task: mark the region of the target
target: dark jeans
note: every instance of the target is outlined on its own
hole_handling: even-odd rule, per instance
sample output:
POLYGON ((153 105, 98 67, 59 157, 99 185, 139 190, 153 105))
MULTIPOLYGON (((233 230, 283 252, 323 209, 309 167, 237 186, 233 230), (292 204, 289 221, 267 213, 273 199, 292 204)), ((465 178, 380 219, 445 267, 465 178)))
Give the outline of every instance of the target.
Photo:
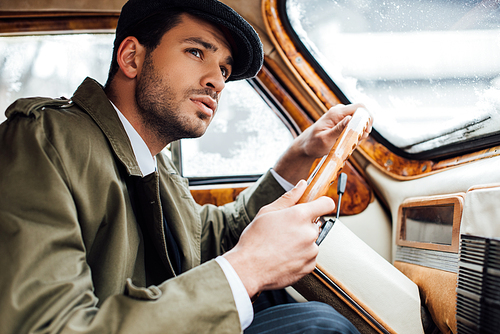
POLYGON ((255 302, 254 307, 255 316, 253 322, 244 332, 245 334, 284 333, 282 334, 305 333, 326 333, 359 334, 358 330, 343 316, 330 306, 326 304, 318 302, 312 302, 298 303, 289 296, 285 290, 263 292, 255 302))

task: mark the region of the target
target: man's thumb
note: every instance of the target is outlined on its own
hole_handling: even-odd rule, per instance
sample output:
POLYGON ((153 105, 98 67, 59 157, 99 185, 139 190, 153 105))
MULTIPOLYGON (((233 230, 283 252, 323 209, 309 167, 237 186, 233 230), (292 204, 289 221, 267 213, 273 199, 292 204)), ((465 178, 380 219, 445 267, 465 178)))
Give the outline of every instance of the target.
POLYGON ((300 180, 294 188, 284 194, 279 198, 270 204, 263 208, 265 212, 277 211, 280 210, 291 207, 296 204, 301 197, 307 187, 307 184, 305 180, 300 180))

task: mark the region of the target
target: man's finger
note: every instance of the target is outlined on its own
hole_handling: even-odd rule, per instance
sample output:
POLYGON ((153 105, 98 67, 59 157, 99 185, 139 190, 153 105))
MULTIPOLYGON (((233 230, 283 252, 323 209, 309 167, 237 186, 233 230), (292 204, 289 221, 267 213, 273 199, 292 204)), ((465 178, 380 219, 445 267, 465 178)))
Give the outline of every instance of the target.
POLYGON ((299 204, 304 207, 302 208, 307 210, 308 214, 311 218, 311 221, 319 217, 331 214, 335 211, 335 204, 333 200, 329 197, 324 196, 312 201, 308 203, 299 204))
POLYGON ((268 212, 280 210, 291 207, 296 204, 304 192, 307 187, 307 184, 305 180, 300 180, 297 184, 293 189, 289 191, 284 194, 279 198, 270 204, 266 206, 261 209, 262 212, 268 212))
POLYGON ((360 103, 354 103, 356 104, 342 105, 337 105, 331 108, 330 109, 330 110, 335 109, 333 110, 337 109, 337 112, 343 117, 350 115, 353 115, 355 111, 359 108, 364 108, 364 105, 360 103))
MULTIPOLYGON (((330 129, 325 132, 326 136, 330 138, 338 138, 342 132, 349 122, 352 117, 352 116, 349 115, 345 117, 340 122, 330 129)), ((333 142, 332 145, 333 147, 333 142)))

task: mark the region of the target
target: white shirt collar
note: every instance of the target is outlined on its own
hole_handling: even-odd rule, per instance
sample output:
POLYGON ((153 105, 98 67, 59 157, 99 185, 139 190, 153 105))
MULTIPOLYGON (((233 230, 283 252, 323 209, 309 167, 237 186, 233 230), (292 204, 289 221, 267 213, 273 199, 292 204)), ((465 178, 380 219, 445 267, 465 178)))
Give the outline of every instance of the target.
POLYGON ((114 104, 110 101, 113 106, 117 112, 119 118, 123 125, 129 139, 135 156, 138 164, 143 176, 150 174, 156 170, 156 160, 154 156, 152 156, 148 147, 142 138, 135 129, 124 116, 114 104))

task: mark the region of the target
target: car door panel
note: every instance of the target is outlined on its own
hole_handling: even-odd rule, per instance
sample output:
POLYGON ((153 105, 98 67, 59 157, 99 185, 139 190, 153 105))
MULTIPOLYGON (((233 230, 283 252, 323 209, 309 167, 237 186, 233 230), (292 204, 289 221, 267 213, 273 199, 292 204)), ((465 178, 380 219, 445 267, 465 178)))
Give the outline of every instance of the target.
MULTIPOLYGON (((393 244, 397 244, 400 231, 398 227, 401 214, 401 206, 410 199, 416 198, 430 201, 436 198, 452 198, 457 193, 461 193, 464 198, 463 212, 460 216, 460 234, 469 234, 487 237, 500 237, 499 233, 493 232, 498 228, 496 222, 499 216, 499 212, 493 208, 498 206, 493 204, 498 197, 498 188, 494 186, 483 186, 500 181, 500 173, 497 166, 500 162, 499 156, 470 162, 438 173, 416 179, 404 181, 394 179, 373 165, 366 166, 366 174, 388 203, 393 217, 393 244)), ((397 260, 394 265, 413 280, 420 288, 421 296, 430 312, 434 321, 443 333, 456 333, 457 329, 455 309, 457 296, 456 292, 459 263, 458 246, 457 244, 456 255, 446 269, 435 269, 436 265, 432 258, 420 259, 419 264, 410 263, 416 260, 408 261, 400 253, 402 249, 396 247, 393 251, 393 257, 397 260)), ((444 262, 445 258, 441 255, 439 262, 444 262)))

